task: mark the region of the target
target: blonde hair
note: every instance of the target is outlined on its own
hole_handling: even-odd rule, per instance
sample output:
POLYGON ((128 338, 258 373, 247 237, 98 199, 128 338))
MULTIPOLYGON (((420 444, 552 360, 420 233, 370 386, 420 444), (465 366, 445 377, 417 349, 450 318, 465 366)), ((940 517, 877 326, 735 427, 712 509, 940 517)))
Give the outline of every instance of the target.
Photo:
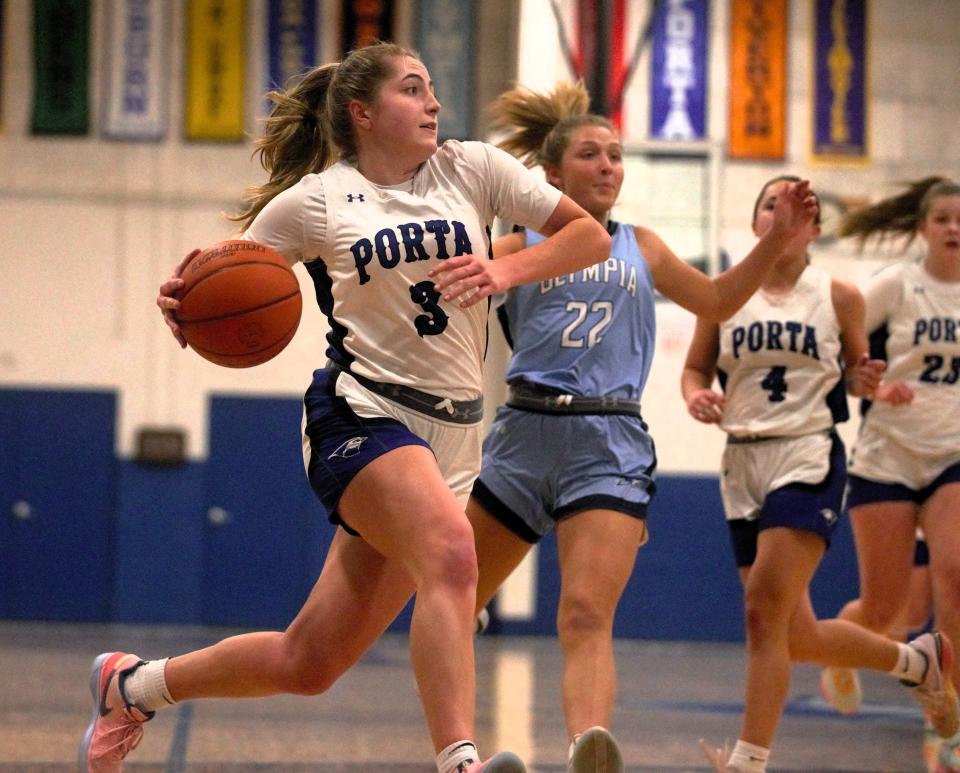
POLYGON ((558 84, 551 93, 540 93, 518 86, 500 95, 488 108, 492 129, 507 131, 507 136, 497 145, 521 160, 528 167, 539 165, 546 167, 559 168, 573 131, 583 126, 602 126, 616 132, 614 125, 609 119, 589 112, 590 97, 582 82, 558 84))
POLYGON ((322 171, 340 158, 356 161, 356 141, 347 105, 354 100, 368 103, 374 100, 381 85, 393 72, 393 59, 405 57, 420 58, 410 50, 392 43, 378 43, 350 52, 341 62, 321 65, 309 71, 286 88, 269 92, 266 97, 274 103, 270 115, 266 118, 263 132, 255 143, 254 155, 258 155, 262 166, 269 174, 269 182, 246 189, 244 209, 230 219, 238 221, 245 230, 267 203, 278 194, 298 182, 304 175, 322 171))
POLYGON ((861 247, 873 236, 882 241, 888 237, 905 237, 908 244, 912 242, 920 225, 926 217, 934 199, 944 196, 960 196, 960 184, 939 176, 931 176, 907 184, 906 190, 897 195, 889 197, 869 206, 850 213, 842 221, 839 231, 841 236, 857 238, 861 247))

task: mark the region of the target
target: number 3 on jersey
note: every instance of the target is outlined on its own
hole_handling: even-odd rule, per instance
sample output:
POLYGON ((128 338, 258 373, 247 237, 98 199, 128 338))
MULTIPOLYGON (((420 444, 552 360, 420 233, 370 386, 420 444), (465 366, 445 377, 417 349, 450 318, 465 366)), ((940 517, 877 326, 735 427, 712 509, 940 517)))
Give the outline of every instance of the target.
POLYGON ((438 303, 442 295, 436 290, 433 281, 423 281, 409 287, 412 301, 428 313, 416 316, 414 323, 419 336, 434 335, 442 333, 447 326, 449 318, 438 303))
POLYGON ((574 318, 562 331, 561 345, 565 348, 590 348, 600 340, 600 334, 611 321, 613 310, 613 305, 611 301, 597 301, 589 305, 585 302, 577 301, 569 301, 565 308, 567 312, 574 312, 574 318), (601 314, 600 318, 594 322, 585 335, 574 337, 575 330, 587 319, 588 313, 601 314))
POLYGON ((761 388, 770 392, 769 397, 769 402, 781 402, 785 400, 785 395, 789 389, 785 378, 786 366, 773 366, 768 372, 760 384, 761 388))

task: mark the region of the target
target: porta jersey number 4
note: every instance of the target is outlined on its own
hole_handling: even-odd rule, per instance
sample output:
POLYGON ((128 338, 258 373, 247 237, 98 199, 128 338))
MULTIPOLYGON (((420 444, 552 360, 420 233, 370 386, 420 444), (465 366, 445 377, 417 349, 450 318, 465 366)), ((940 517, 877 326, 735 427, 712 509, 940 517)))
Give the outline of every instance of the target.
POLYGON ((769 392, 768 398, 770 402, 781 402, 785 400, 785 396, 788 391, 788 387, 785 376, 786 370, 786 366, 772 366, 760 384, 761 388, 769 392))

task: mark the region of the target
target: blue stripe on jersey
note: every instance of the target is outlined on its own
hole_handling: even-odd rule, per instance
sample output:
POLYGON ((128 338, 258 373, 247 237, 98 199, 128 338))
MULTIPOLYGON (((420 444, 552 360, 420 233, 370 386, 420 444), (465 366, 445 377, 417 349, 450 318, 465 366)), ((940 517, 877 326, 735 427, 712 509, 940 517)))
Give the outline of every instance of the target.
POLYGON ((826 403, 831 413, 832 419, 835 424, 847 421, 850 417, 847 398, 845 378, 841 377, 838 381, 826 396, 826 403))
MULTIPOLYGON (((889 333, 888 325, 885 323, 870 333, 868 337, 868 343, 869 355, 871 359, 878 359, 888 361, 887 344, 889 333)), ((860 400, 860 413, 861 417, 866 416, 873 402, 867 399, 860 400)))
MULTIPOLYGON (((639 400, 649 373, 655 345, 655 313, 653 279, 636 240, 633 225, 615 223, 610 257, 606 261, 574 273, 542 282, 513 288, 507 296, 500 319, 513 343, 514 352, 507 374, 508 383, 529 382, 572 394, 592 396, 607 395, 639 400)), ((526 236, 528 247, 545 238, 527 229, 526 236)))
POLYGON ((334 299, 332 293, 332 283, 323 260, 318 259, 304 264, 313 281, 318 306, 327 319, 330 329, 327 335, 328 346, 326 356, 347 371, 354 358, 345 349, 343 342, 349 331, 346 327, 334 319, 333 314, 334 299))

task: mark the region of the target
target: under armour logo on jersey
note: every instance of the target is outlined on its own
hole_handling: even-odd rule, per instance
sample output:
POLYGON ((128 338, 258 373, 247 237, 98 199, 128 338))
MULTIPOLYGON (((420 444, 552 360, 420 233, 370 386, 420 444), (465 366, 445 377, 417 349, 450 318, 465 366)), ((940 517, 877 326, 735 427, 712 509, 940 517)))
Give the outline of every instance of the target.
POLYGON ((328 456, 328 460, 337 457, 347 459, 355 456, 359 453, 362 443, 368 439, 365 435, 364 437, 355 437, 350 439, 342 444, 332 453, 328 456))
POLYGON ((353 203, 355 200, 361 202, 361 203, 365 201, 364 194, 360 193, 361 194, 347 194, 347 199, 348 203, 353 203))

